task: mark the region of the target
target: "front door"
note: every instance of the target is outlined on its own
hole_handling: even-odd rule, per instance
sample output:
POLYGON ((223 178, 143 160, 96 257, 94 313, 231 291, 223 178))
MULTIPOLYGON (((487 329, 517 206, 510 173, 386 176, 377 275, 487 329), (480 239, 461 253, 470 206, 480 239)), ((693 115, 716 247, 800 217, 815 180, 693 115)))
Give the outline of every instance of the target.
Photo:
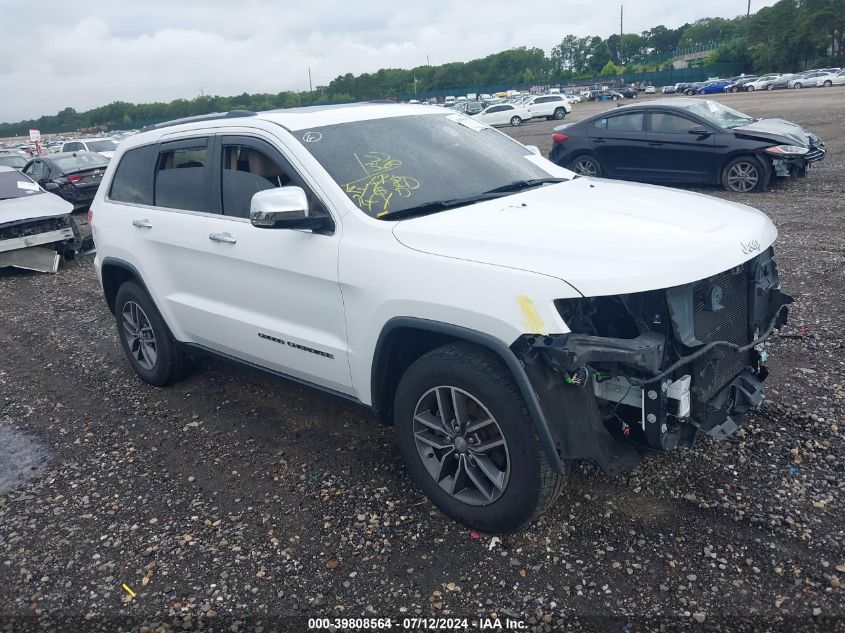
POLYGON ((650 128, 646 135, 647 143, 643 149, 642 162, 646 178, 650 180, 695 183, 709 181, 713 170, 715 147, 715 131, 697 121, 677 114, 665 112, 651 112, 650 117, 650 128), (690 132, 706 129, 707 134, 694 134, 690 132))
POLYGON ((344 393, 352 393, 343 305, 338 276, 339 223, 328 235, 301 230, 255 228, 249 221, 250 201, 255 192, 270 188, 284 186, 302 186, 309 197, 311 214, 329 213, 276 146, 258 137, 223 136, 216 139, 218 159, 214 167, 221 199, 221 214, 207 218, 205 247, 213 266, 204 292, 209 304, 202 331, 196 333, 205 346, 249 362, 344 393))

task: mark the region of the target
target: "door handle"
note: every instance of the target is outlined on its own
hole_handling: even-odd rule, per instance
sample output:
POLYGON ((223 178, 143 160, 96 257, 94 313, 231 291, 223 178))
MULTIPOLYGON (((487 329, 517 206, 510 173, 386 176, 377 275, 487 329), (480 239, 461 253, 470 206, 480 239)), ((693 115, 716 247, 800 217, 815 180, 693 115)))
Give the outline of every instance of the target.
POLYGON ((146 219, 137 219, 132 222, 133 226, 137 228, 149 229, 153 227, 149 220, 145 218, 146 219))
POLYGON ((213 233, 209 234, 209 239, 216 242, 231 244, 235 244, 238 240, 228 232, 222 233, 213 233))
POLYGON ((593 141, 597 143, 601 143, 605 142, 605 139, 600 137, 598 138, 594 138, 593 141))
POLYGON ((662 146, 663 144, 663 142, 650 141, 648 144, 650 146, 662 146))

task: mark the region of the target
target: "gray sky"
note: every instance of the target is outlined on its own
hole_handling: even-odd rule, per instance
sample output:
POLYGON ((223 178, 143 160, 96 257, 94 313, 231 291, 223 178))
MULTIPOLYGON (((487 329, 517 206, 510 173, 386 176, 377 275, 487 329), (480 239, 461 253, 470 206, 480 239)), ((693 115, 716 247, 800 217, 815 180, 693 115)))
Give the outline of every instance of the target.
MULTIPOLYGON (((513 0, 441 0, 381 2, 345 0, 276 1, 264 0, 88 0, 27 2, 23 0, 0 0, 0 121, 6 122, 52 114, 69 105, 80 111, 118 100, 134 102, 166 101, 206 94, 232 95, 242 93, 308 89, 307 67, 311 67, 314 86, 327 83, 340 74, 378 71, 381 67, 411 67, 425 64, 427 54, 432 64, 473 59, 516 46, 536 46, 548 51, 567 34, 608 36, 619 29, 619 3, 560 0, 536 3, 513 0)), ((660 23, 673 28, 702 17, 733 17, 746 11, 746 0, 710 0, 706 2, 679 2, 675 0, 629 0, 625 4, 625 31, 638 33, 660 23)), ((753 11, 775 0, 752 0, 753 11)))

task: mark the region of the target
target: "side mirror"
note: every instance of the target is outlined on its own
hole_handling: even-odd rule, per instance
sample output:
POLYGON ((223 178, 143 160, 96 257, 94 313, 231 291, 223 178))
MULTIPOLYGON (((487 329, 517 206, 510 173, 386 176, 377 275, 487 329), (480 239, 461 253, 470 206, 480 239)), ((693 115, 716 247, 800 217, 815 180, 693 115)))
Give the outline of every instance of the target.
POLYGON ((698 128, 693 128, 688 131, 690 135, 704 136, 708 136, 712 133, 705 128, 697 127, 698 128))
POLYGON ((329 220, 324 216, 310 216, 307 196, 302 188, 294 186, 289 186, 259 191, 252 196, 250 207, 250 220, 252 225, 258 228, 277 229, 307 229, 316 230, 326 228, 329 220))
POLYGON ((59 189, 59 185, 57 183, 50 181, 43 183, 44 190, 51 191, 59 189))

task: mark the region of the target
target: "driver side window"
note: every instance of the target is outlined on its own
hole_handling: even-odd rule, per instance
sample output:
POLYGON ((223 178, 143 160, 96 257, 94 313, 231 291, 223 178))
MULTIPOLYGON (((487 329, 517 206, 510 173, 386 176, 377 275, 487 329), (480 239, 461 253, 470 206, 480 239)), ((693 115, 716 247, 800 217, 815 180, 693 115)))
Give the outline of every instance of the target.
POLYGON ((279 165, 263 152, 248 146, 224 143, 222 155, 222 205, 223 215, 245 218, 249 217, 251 199, 256 192, 268 189, 292 185, 291 179, 279 165))

